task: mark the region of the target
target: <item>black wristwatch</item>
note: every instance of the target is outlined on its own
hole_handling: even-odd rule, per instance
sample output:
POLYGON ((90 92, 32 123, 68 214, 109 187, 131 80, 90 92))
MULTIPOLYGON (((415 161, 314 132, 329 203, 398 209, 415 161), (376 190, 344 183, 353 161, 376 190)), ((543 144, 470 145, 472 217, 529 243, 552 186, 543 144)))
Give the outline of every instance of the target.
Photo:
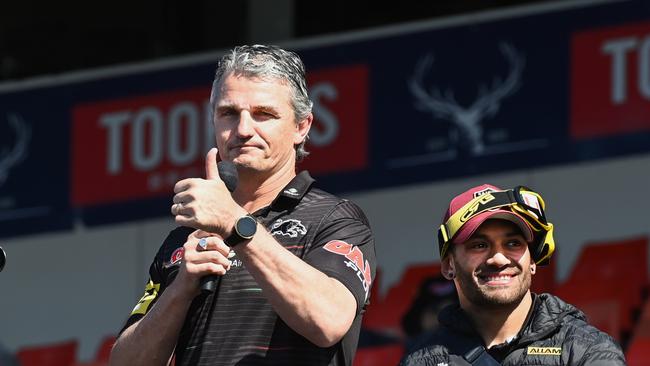
POLYGON ((224 243, 230 247, 232 247, 242 242, 252 239, 255 234, 257 230, 257 221, 252 215, 248 214, 238 218, 233 228, 232 233, 229 237, 224 240, 224 243))

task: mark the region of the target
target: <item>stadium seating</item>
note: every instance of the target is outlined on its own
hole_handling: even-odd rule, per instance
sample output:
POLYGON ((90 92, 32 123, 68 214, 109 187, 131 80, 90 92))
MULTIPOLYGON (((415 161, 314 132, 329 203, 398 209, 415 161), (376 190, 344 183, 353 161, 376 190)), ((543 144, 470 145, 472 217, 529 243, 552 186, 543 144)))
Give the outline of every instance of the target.
MULTIPOLYGON (((605 243, 589 243, 584 246, 567 280, 561 284, 555 283, 555 261, 545 267, 538 267, 538 271, 533 280, 533 291, 554 293, 584 311, 592 324, 607 332, 620 341, 624 334, 631 334, 626 351, 628 365, 646 365, 650 359, 650 300, 646 300, 648 285, 647 237, 605 243), (633 316, 636 310, 641 310, 639 318, 633 316)), ((401 327, 401 318, 410 307, 423 281, 440 274, 440 263, 435 262, 409 266, 403 273, 399 281, 389 289, 382 299, 379 294, 381 271, 377 271, 371 293, 371 305, 364 316, 363 328, 390 336, 383 341, 358 349, 353 366, 371 366, 396 365, 403 355, 404 346, 398 341, 404 339, 401 327)), ((45 345, 23 347, 15 354, 21 366, 106 366, 116 336, 108 335, 99 343, 93 360, 84 363, 76 361, 78 341, 74 340, 45 345)))
MULTIPOLYGON (((552 259, 548 265, 542 266, 537 266, 537 270, 535 274, 532 279, 531 291, 539 294, 542 293, 554 293, 556 286, 556 260, 552 259)), ((557 249, 554 254, 554 258, 557 258, 558 254, 559 254, 557 249)))
POLYGON ((109 358, 112 347, 116 340, 116 336, 112 335, 104 337, 97 350, 95 357, 95 361, 100 362, 104 361, 107 362, 109 358))
POLYGON ((440 266, 437 262, 433 263, 413 265, 407 268, 402 275, 398 283, 390 288, 385 296, 377 302, 373 302, 364 316, 363 323, 364 327, 377 331, 385 332, 388 335, 401 337, 403 334, 401 327, 401 318, 409 308, 421 284, 426 278, 435 276, 440 273, 440 266))
POLYGON ((94 359, 88 362, 78 362, 71 366, 107 366, 110 356, 110 352, 115 341, 116 337, 115 335, 109 335, 104 337, 97 348, 94 359))
POLYGON ((592 323, 615 338, 620 341, 624 332, 632 331, 633 311, 640 308, 648 284, 647 255, 647 238, 643 237, 615 242, 599 243, 593 243, 585 245, 567 281, 557 287, 556 293, 563 299, 584 311, 592 323))
POLYGON ((358 349, 352 366, 394 366, 398 364, 404 352, 403 344, 393 344, 391 345, 387 345, 376 347, 367 347, 358 349))
POLYGON ((75 362, 77 353, 78 343, 76 340, 71 340, 58 343, 45 345, 24 347, 18 350, 16 356, 21 366, 71 366, 75 362))

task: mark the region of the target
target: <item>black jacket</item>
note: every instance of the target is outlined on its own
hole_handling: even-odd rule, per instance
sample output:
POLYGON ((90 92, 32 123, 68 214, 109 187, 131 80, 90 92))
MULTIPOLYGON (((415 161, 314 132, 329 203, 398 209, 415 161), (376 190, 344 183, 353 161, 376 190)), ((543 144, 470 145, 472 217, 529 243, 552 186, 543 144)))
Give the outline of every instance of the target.
MULTIPOLYGON (((614 339, 605 333, 586 323, 584 314, 573 306, 550 294, 533 295, 533 305, 523 328, 511 342, 491 347, 488 352, 495 360, 504 365, 625 365, 625 359, 621 349, 614 339)), ((465 352, 459 351, 467 346, 476 346, 484 344, 479 336, 474 330, 470 320, 456 304, 443 309, 439 316, 441 327, 424 340, 420 348, 409 354, 401 361, 400 366, 438 366, 471 365, 462 357, 465 352)))

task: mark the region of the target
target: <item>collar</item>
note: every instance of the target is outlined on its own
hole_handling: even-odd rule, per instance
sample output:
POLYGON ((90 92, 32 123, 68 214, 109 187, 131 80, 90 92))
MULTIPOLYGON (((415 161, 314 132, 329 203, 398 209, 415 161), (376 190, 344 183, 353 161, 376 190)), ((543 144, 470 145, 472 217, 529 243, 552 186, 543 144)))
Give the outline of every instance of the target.
POLYGON ((510 347, 516 344, 520 344, 524 334, 528 332, 531 324, 532 316, 535 310, 538 305, 537 295, 531 292, 532 300, 531 306, 524 321, 521 328, 517 334, 512 337, 502 344, 496 345, 490 348, 490 350, 494 350, 496 355, 500 352, 504 352, 509 353, 510 347))
POLYGON ((290 209, 294 207, 299 203, 315 181, 315 179, 311 177, 308 171, 302 171, 291 180, 281 191, 271 204, 270 208, 275 211, 280 211, 290 209))
MULTIPOLYGON (((459 304, 451 304, 441 310, 439 317, 440 323, 458 332, 479 337, 474 325, 472 321, 465 311, 461 308, 459 304)), ((491 348, 496 348, 515 343, 527 332, 530 327, 535 308, 539 305, 539 301, 537 295, 531 292, 532 298, 532 303, 525 320, 519 332, 511 339, 507 342, 500 345, 496 345, 491 348)))
POLYGON ((461 309, 459 304, 455 303, 447 306, 442 309, 438 317, 440 323, 458 332, 463 333, 467 335, 473 335, 477 334, 471 321, 464 311, 461 309))

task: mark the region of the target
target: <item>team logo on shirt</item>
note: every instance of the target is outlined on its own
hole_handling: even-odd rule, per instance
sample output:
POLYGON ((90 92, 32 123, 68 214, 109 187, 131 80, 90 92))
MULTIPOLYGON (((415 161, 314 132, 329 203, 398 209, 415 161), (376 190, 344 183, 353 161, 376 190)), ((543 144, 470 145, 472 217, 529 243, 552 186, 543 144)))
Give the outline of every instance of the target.
POLYGON ((562 348, 560 347, 528 347, 527 350, 527 354, 532 355, 543 355, 558 356, 562 354, 562 348))
POLYGON ((172 253, 170 257, 169 262, 164 263, 164 267, 168 268, 177 264, 183 259, 184 255, 184 247, 179 247, 172 253))
POLYGON ((371 269, 368 261, 364 259, 363 252, 358 247, 341 240, 333 240, 325 244, 323 248, 332 253, 344 256, 347 260, 345 262, 346 266, 355 271, 357 276, 361 280, 365 293, 365 297, 367 300, 372 280, 371 277, 371 269))
POLYGON ((278 218, 273 224, 270 231, 272 235, 279 235, 288 236, 292 238, 296 238, 299 234, 304 236, 307 232, 306 227, 302 224, 300 220, 292 219, 283 220, 278 218))

